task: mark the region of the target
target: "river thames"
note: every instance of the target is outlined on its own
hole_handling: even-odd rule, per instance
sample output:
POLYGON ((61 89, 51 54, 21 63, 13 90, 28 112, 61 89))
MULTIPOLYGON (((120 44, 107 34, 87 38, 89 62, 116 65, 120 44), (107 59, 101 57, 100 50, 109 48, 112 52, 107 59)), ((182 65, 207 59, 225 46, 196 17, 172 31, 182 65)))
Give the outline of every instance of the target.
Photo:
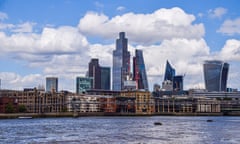
POLYGON ((9 143, 23 144, 30 143, 30 144, 39 143, 43 144, 48 143, 60 144, 71 143, 75 144, 82 143, 102 143, 111 143, 148 144, 205 144, 240 144, 240 117, 186 117, 164 116, 153 116, 151 117, 90 117, 68 118, 47 118, 25 119, 8 119, 0 120, 0 143, 6 144, 9 143), (161 122, 163 125, 154 125, 154 122, 161 122), (214 122, 207 122, 210 118, 214 122))

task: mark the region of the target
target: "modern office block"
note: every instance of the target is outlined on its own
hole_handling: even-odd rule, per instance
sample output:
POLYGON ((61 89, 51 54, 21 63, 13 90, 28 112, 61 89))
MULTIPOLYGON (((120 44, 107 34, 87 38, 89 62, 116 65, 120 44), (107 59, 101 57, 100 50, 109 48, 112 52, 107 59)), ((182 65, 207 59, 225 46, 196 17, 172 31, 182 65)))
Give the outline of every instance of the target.
POLYGON ((58 78, 56 77, 47 77, 46 80, 46 91, 49 92, 53 92, 51 91, 57 92, 58 90, 58 78))
POLYGON ((173 81, 173 79, 175 75, 175 69, 171 66, 169 62, 167 60, 166 65, 165 73, 164 80, 164 81, 171 80, 169 81, 173 81))
POLYGON ((91 87, 93 88, 91 89, 101 89, 101 68, 99 64, 99 60, 97 59, 91 59, 90 64, 89 62, 88 77, 92 77, 93 78, 93 82, 91 87))
POLYGON ((87 77, 77 77, 76 80, 76 93, 78 94, 82 94, 86 92, 86 91, 91 89, 92 83, 93 82, 93 78, 87 77))
POLYGON ((183 76, 181 75, 177 75, 179 76, 174 76, 173 81, 173 90, 178 91, 182 91, 183 89, 183 76))
POLYGON ((227 89, 227 81, 229 66, 229 64, 221 61, 213 60, 211 61, 205 61, 203 65, 204 75, 205 82, 205 86, 208 91, 226 91, 227 89))
POLYGON ((111 74, 110 67, 101 67, 101 89, 106 90, 110 90, 111 76, 111 74))
POLYGON ((122 90, 124 87, 124 82, 129 74, 130 74, 130 53, 128 50, 128 40, 129 39, 125 38, 125 34, 124 32, 120 32, 119 35, 119 39, 116 40, 116 50, 113 51, 113 90, 122 90))
POLYGON ((144 60, 142 51, 140 50, 135 50, 135 57, 133 59, 133 79, 136 81, 137 85, 137 89, 143 89, 148 90, 148 86, 147 75, 146 73, 144 60))

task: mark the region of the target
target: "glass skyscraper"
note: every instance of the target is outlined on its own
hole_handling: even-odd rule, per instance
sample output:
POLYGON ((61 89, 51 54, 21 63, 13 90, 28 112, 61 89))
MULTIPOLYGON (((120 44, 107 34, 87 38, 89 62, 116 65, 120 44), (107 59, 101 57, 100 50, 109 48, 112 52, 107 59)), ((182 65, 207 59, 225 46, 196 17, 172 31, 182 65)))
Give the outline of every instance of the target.
POLYGON ((111 79, 110 78, 111 76, 110 67, 101 67, 101 89, 106 90, 110 90, 110 85, 111 79))
POLYGON ((165 72, 164 81, 171 80, 169 81, 173 81, 173 79, 175 75, 175 70, 170 64, 168 61, 167 59, 165 72))
POLYGON ((116 50, 113 51, 113 86, 113 90, 123 90, 124 88, 124 82, 127 78, 127 77, 130 73, 130 53, 128 50, 128 40, 129 39, 125 38, 125 32, 120 32, 119 35, 119 39, 116 40, 116 50))
POLYGON ((136 81, 137 85, 137 89, 143 89, 148 90, 148 86, 147 75, 146 73, 144 60, 142 50, 137 50, 136 48, 135 53, 135 57, 133 59, 133 79, 136 81))
POLYGON ((208 91, 226 91, 227 89, 227 81, 229 66, 229 64, 221 61, 213 60, 211 61, 205 61, 203 65, 204 75, 205 82, 205 86, 208 91))
POLYGON ((46 80, 46 91, 49 92, 53 91, 57 92, 58 90, 58 78, 56 77, 47 77, 46 80))

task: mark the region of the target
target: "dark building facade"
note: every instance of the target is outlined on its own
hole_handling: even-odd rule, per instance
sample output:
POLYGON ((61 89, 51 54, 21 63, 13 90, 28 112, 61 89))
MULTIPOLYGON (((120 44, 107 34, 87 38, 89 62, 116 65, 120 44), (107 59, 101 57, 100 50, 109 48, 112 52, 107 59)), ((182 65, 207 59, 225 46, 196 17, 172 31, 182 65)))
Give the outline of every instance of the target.
POLYGON ((110 67, 101 67, 101 89, 106 90, 110 90, 111 76, 111 74, 110 67))
POLYGON ((176 75, 178 76, 174 76, 173 81, 173 90, 178 91, 182 91, 183 89, 183 76, 181 75, 176 75))
POLYGON ((116 40, 116 50, 113 51, 113 86, 113 90, 120 90, 124 89, 124 82, 129 74, 130 74, 130 53, 128 50, 128 40, 129 39, 125 38, 125 32, 120 32, 119 35, 119 39, 116 40))
POLYGON ((203 65, 204 75, 205 82, 205 86, 208 91, 226 91, 227 89, 227 81, 229 66, 229 64, 221 61, 213 60, 211 61, 205 61, 203 65))
POLYGON ((110 71, 110 67, 101 67, 99 64, 99 60, 97 59, 91 59, 90 64, 89 62, 88 77, 89 77, 93 78, 92 79, 92 84, 91 88, 94 89, 99 89, 110 90, 110 83, 111 79, 110 78, 111 76, 110 71))
POLYGON ((170 64, 168 61, 167 59, 165 72, 164 81, 170 80, 168 81, 173 81, 173 79, 175 75, 175 70, 170 64))
POLYGON ((99 60, 97 59, 91 59, 90 64, 89 62, 88 77, 92 77, 93 79, 92 88, 95 89, 101 89, 101 68, 99 64, 99 60))
POLYGON ((144 60, 142 51, 140 50, 135 50, 135 57, 133 59, 133 80, 135 80, 137 85, 137 89, 143 89, 148 90, 148 86, 147 75, 146 73, 144 60))
POLYGON ((49 92, 53 91, 57 92, 58 90, 58 78, 56 77, 47 77, 46 80, 46 91, 49 92))

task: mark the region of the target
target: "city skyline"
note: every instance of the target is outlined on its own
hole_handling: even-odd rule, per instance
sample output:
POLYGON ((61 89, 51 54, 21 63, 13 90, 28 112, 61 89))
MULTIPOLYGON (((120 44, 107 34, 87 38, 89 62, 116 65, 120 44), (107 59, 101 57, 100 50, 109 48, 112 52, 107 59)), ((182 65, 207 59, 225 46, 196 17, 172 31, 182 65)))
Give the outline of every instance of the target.
POLYGON ((149 90, 152 90, 153 84, 157 83, 161 85, 164 78, 165 63, 168 59, 179 75, 185 75, 184 79, 184 89, 195 88, 204 88, 203 63, 206 60, 219 60, 224 61, 230 64, 227 87, 239 88, 240 82, 240 74, 239 70, 240 62, 240 30, 239 26, 240 20, 240 10, 237 1, 221 1, 213 0, 207 4, 201 1, 196 1, 192 2, 175 0, 170 2, 161 1, 116 1, 112 2, 106 1, 49 1, 32 1, 28 0, 18 1, 15 0, 11 1, 6 0, 0 2, 0 76, 2 89, 22 89, 26 87, 35 87, 45 84, 45 78, 54 76, 59 78, 58 90, 65 90, 76 91, 75 85, 77 76, 84 76, 88 68, 88 63, 91 58, 98 58, 102 66, 112 67, 112 53, 115 48, 115 41, 118 37, 118 33, 122 31, 126 33, 128 40, 128 49, 133 57, 136 48, 142 50, 145 63, 146 72, 148 77, 149 90))

